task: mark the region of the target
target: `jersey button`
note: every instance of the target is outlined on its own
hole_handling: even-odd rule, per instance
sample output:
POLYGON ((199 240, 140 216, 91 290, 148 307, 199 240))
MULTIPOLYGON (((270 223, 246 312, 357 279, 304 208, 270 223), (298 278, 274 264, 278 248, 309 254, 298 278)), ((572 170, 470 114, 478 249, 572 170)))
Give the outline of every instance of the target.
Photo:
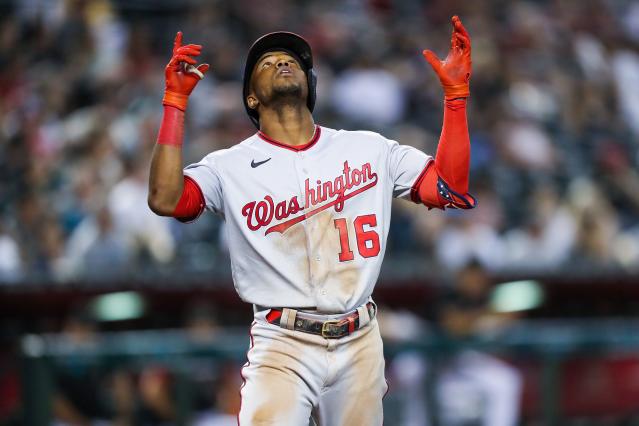
POLYGON ((321 295, 324 296, 327 294, 326 290, 322 289, 320 292, 321 295))
POLYGON ((319 255, 315 257, 316 262, 317 261, 320 261, 321 259, 321 258, 319 255))

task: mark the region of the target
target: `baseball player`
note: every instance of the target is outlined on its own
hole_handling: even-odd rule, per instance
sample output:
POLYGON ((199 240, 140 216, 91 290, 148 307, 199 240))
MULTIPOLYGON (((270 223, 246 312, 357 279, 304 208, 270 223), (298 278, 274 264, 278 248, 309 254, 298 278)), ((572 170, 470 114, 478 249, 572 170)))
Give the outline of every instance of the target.
POLYGON ((456 207, 465 209, 474 207, 475 201, 468 193, 470 147, 466 119, 466 108, 471 70, 471 39, 458 17, 454 17, 450 51, 443 62, 430 50, 422 53, 437 74, 444 88, 444 122, 436 158, 372 132, 337 130, 315 124, 313 117, 317 82, 310 45, 298 35, 287 32, 270 33, 257 40, 249 50, 244 72, 243 99, 247 114, 259 131, 231 148, 212 152, 198 163, 182 168, 183 121, 190 93, 209 68, 208 64, 195 65, 202 46, 182 43, 182 33, 176 35, 172 57, 165 70, 164 114, 151 164, 148 206, 158 214, 192 222, 206 209, 215 212, 225 219, 234 285, 241 299, 255 306, 247 362, 242 371, 241 406, 237 422, 242 425, 307 425, 311 416, 318 425, 382 425, 382 398, 386 391, 382 342, 375 317, 377 308, 371 298, 385 251, 393 197, 407 199, 434 208, 456 207))

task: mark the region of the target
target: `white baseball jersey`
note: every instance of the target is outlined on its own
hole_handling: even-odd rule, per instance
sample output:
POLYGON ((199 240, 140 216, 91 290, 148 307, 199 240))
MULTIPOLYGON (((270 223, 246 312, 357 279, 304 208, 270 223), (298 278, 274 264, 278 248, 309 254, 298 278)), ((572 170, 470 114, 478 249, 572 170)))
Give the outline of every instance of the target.
POLYGON ((195 180, 202 190, 207 208, 225 217, 234 284, 241 299, 249 303, 269 307, 315 308, 323 313, 344 313, 368 301, 378 277, 385 250, 390 221, 392 197, 410 198, 411 189, 432 158, 412 147, 404 146, 373 132, 335 130, 317 125, 313 139, 306 145, 293 147, 279 143, 259 132, 231 148, 211 153, 198 163, 187 166, 183 173, 195 180))

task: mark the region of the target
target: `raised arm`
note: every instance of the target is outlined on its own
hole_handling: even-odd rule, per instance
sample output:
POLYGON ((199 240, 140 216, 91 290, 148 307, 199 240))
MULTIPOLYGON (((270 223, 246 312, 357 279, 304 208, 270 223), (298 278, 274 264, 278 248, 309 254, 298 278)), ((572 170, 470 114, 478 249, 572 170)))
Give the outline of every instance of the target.
POLYGON ((446 59, 442 61, 431 50, 426 50, 422 53, 438 76, 444 90, 444 119, 435 161, 426 171, 418 184, 419 200, 430 207, 453 207, 466 209, 475 207, 477 201, 468 193, 470 162, 470 143, 466 115, 466 101, 470 93, 469 86, 471 71, 471 51, 470 36, 456 15, 452 19, 453 30, 450 49, 446 59))
POLYGON ((193 191, 185 191, 185 185, 189 187, 189 180, 183 176, 182 150, 184 118, 189 96, 199 81, 209 69, 209 64, 202 64, 195 68, 196 61, 193 57, 199 56, 202 46, 191 44, 182 46, 182 33, 178 32, 175 38, 172 57, 165 69, 165 77, 166 83, 163 101, 164 111, 156 145, 153 152, 150 171, 148 204, 152 211, 159 215, 179 217, 187 216, 178 211, 202 200, 189 200, 191 194, 200 195, 193 191))

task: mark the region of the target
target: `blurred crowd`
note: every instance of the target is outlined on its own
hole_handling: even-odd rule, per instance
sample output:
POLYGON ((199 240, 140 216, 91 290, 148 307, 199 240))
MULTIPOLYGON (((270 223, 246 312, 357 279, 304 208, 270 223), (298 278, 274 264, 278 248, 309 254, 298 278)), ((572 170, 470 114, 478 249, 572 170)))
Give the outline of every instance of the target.
POLYGON ((186 41, 204 45, 202 59, 213 68, 193 93, 187 116, 185 162, 197 161, 210 151, 234 145, 255 131, 243 110, 240 79, 248 46, 260 35, 280 28, 303 34, 313 47, 319 80, 315 121, 330 128, 370 129, 434 155, 442 118, 442 92, 436 77, 419 52, 428 47, 444 57, 448 48, 451 14, 459 13, 473 39, 473 70, 469 116, 472 146, 471 190, 480 203, 473 212, 433 211, 404 202, 395 204, 388 257, 413 255, 454 270, 475 259, 491 271, 591 271, 596 269, 631 270, 639 264, 639 145, 639 3, 620 0, 469 1, 369 0, 326 1, 258 0, 215 1, 69 0, 0 1, 0 200, 0 281, 107 279, 118 273, 202 273, 226 261, 221 220, 210 214, 189 225, 152 215, 146 204, 148 166, 162 112, 163 74, 176 30, 183 30, 186 41))
MULTIPOLYGON (((52 380, 51 413, 54 426, 110 425, 115 426, 144 425, 166 425, 187 424, 195 426, 228 426, 237 424, 237 414, 241 403, 239 389, 242 382, 239 362, 229 359, 211 357, 209 352, 206 357, 196 356, 197 352, 214 345, 221 329, 215 309, 208 305, 200 304, 191 307, 179 332, 182 337, 180 344, 188 343, 195 355, 181 359, 169 359, 160 357, 123 362, 123 357, 110 360, 107 354, 95 349, 107 346, 99 332, 100 325, 87 309, 75 310, 66 320, 56 343, 67 354, 50 363, 52 380)), ((161 353, 157 341, 152 352, 161 353)), ((138 341, 150 340, 141 334, 138 341)))
MULTIPOLYGON (((222 311, 213 304, 193 298, 181 313, 173 316, 170 328, 133 331, 105 332, 116 325, 102 319, 93 302, 79 303, 56 325, 55 333, 25 336, 22 347, 29 356, 26 370, 46 369, 46 375, 18 375, 18 371, 0 367, 0 395, 5 395, 5 403, 0 405, 0 425, 29 424, 29 411, 49 408, 50 424, 57 426, 111 425, 115 426, 188 424, 196 426, 235 426, 241 403, 239 390, 242 385, 241 363, 247 342, 246 330, 230 326, 222 311), (19 398, 6 398, 21 393, 31 396, 21 404, 19 398), (37 351, 50 355, 39 360, 37 351), (50 387, 42 381, 50 380, 50 387)), ((404 342, 437 342, 438 352, 421 351, 409 346, 402 351, 389 353, 386 375, 389 385, 385 408, 385 421, 400 426, 428 426, 432 424, 447 426, 516 426, 522 417, 524 373, 510 358, 503 359, 476 345, 483 336, 501 334, 519 320, 519 313, 497 311, 491 303, 492 283, 485 270, 475 261, 459 270, 448 289, 439 292, 435 309, 423 307, 431 314, 423 315, 381 306, 377 315, 384 340, 398 347, 404 342)), ((527 414, 532 419, 542 415, 538 409, 527 414)))
MULTIPOLYGON (((384 399, 385 423, 400 426, 528 426, 558 424, 569 426, 622 426, 639 424, 637 404, 639 392, 636 385, 639 359, 636 348, 636 321, 618 318, 603 330, 613 338, 606 339, 583 323, 579 333, 574 328, 580 321, 545 324, 526 319, 526 312, 505 309, 495 299, 499 287, 476 260, 459 269, 447 286, 438 286, 431 303, 423 303, 418 310, 407 310, 400 306, 380 305, 377 317, 384 341, 389 392, 384 399), (561 417, 552 421, 553 406, 561 417), (635 346, 624 346, 630 335, 635 346)), ((89 426, 169 425, 220 426, 235 425, 241 403, 242 367, 250 341, 246 328, 251 310, 244 312, 241 328, 220 302, 193 295, 178 308, 167 312, 158 301, 147 300, 150 308, 137 319, 108 320, 93 298, 76 304, 61 318, 42 319, 40 325, 53 333, 23 335, 19 344, 5 344, 0 354, 0 425, 43 424, 89 426), (12 357, 12 347, 26 357, 12 357), (52 420, 36 422, 35 418, 52 420)))

